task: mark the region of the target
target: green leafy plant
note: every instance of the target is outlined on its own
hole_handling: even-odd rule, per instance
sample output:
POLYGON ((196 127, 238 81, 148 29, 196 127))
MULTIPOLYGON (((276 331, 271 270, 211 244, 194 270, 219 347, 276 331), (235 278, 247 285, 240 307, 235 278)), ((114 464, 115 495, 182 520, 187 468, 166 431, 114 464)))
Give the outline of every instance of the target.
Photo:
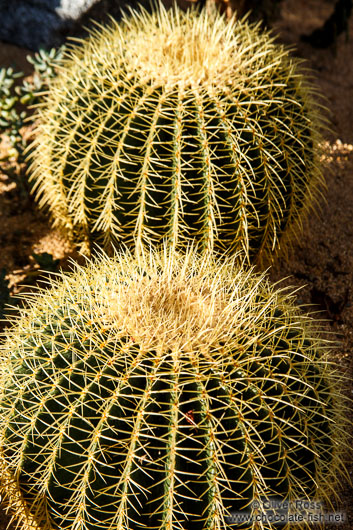
POLYGON ((322 184, 318 153, 319 128, 321 121, 317 96, 301 72, 298 61, 290 57, 286 50, 258 28, 234 17, 228 22, 217 12, 190 10, 185 14, 177 8, 167 11, 161 6, 152 14, 132 12, 131 16, 107 28, 100 27, 85 41, 68 53, 58 76, 51 85, 45 101, 38 111, 39 126, 36 133, 36 148, 32 154, 31 178, 40 206, 49 208, 55 225, 65 229, 87 252, 95 243, 107 249, 122 243, 139 247, 160 243, 165 237, 173 248, 183 248, 192 240, 197 240, 199 248, 231 253, 241 250, 249 259, 258 261, 273 255, 285 238, 289 239, 299 228, 304 212, 315 203, 313 197, 322 184))
MULTIPOLYGON (((172 253, 140 255, 137 259, 126 253, 112 259, 102 258, 68 275, 59 275, 51 290, 39 292, 10 331, 2 348, 0 409, 1 488, 25 529, 96 530, 151 528, 218 529, 240 528, 228 520, 233 512, 255 514, 253 501, 263 499, 330 499, 337 489, 346 437, 343 401, 339 389, 340 377, 327 360, 327 343, 318 336, 318 324, 295 307, 293 296, 270 286, 265 277, 238 268, 236 261, 229 258, 219 262, 209 256, 202 261, 192 249, 185 256, 172 253)), ((259 528, 255 522, 246 528, 259 528)), ((264 528, 273 529, 269 522, 264 528)))

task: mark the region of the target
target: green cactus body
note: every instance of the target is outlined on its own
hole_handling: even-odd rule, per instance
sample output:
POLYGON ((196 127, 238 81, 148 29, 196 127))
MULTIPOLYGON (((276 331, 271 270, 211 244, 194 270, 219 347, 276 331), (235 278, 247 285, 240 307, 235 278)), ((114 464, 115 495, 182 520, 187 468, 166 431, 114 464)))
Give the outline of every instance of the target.
MULTIPOLYGON (((265 278, 235 268, 232 259, 220 263, 198 259, 192 252, 179 258, 166 253, 136 258, 126 255, 93 263, 61 278, 50 292, 41 293, 14 326, 2 348, 3 355, 0 402, 1 492, 12 500, 25 529, 59 530, 134 529, 143 527, 159 529, 203 529, 258 528, 257 523, 241 526, 227 518, 234 512, 254 514, 252 501, 262 499, 328 499, 335 487, 345 438, 341 399, 337 389, 338 377, 325 358, 326 345, 317 336, 314 323, 296 309, 292 297, 270 287, 265 278)), ((274 528, 269 522, 264 529, 274 528)))
POLYGON ((137 13, 108 28, 100 28, 78 47, 72 49, 38 112, 37 148, 32 155, 32 178, 40 205, 49 208, 55 224, 65 229, 86 248, 96 243, 107 249, 112 245, 158 245, 164 238, 175 248, 184 248, 191 240, 199 242, 199 248, 223 253, 241 251, 251 260, 258 261, 278 250, 282 236, 294 233, 322 180, 318 158, 318 132, 322 122, 318 104, 296 61, 266 33, 242 20, 225 21, 220 14, 189 10, 186 14, 175 8, 166 12, 161 5, 155 14, 137 13))

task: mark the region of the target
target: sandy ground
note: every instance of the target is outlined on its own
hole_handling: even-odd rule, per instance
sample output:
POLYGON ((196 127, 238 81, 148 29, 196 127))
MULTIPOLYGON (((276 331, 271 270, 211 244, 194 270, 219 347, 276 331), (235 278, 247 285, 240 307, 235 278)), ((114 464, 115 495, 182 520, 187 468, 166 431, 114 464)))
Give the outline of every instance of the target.
MULTIPOLYGON (((320 312, 318 316, 326 320, 326 328, 332 334, 331 339, 337 341, 337 349, 332 353, 332 357, 349 377, 353 377, 353 120, 353 17, 350 22, 349 41, 344 34, 339 37, 335 46, 327 50, 317 50, 300 41, 300 34, 308 34, 325 20, 332 10, 332 3, 316 0, 289 0, 283 2, 281 17, 277 22, 275 28, 279 33, 281 41, 296 46, 295 54, 308 60, 308 65, 313 69, 317 84, 327 99, 327 105, 331 112, 331 132, 325 133, 325 154, 327 165, 325 172, 326 183, 325 200, 318 215, 311 214, 299 242, 295 245, 289 261, 279 260, 270 272, 271 279, 278 280, 289 277, 283 284, 303 287, 298 293, 299 301, 310 306, 309 309, 320 312)), ((326 530, 353 530, 353 489, 347 482, 342 484, 341 497, 342 501, 337 507, 337 511, 345 513, 345 522, 330 526, 326 525, 326 530)), ((349 477, 353 474, 352 454, 347 457, 349 477)), ((353 389, 351 384, 347 386, 347 396, 353 399, 353 389)))
MULTIPOLYGON (((320 311, 319 316, 325 319, 325 325, 331 336, 338 344, 331 356, 348 376, 353 377, 353 16, 350 25, 350 40, 344 34, 339 37, 335 46, 327 50, 316 50, 300 41, 300 34, 309 33, 326 19, 332 9, 332 2, 320 0, 284 0, 280 16, 274 28, 282 42, 296 45, 296 54, 308 60, 308 65, 313 69, 317 84, 327 98, 327 105, 331 111, 331 132, 325 133, 325 156, 327 165, 325 172, 327 187, 319 214, 310 216, 300 240, 295 244, 289 262, 281 258, 269 272, 274 281, 282 280, 283 285, 301 286, 298 296, 300 302, 308 305, 311 310, 320 311)), ((31 200, 21 197, 18 186, 0 171, 0 268, 6 268, 12 292, 15 294, 22 290, 21 284, 29 273, 38 270, 31 253, 49 252, 60 259, 63 268, 67 268, 67 258, 75 255, 69 243, 49 227, 46 216, 38 212, 31 200)), ((336 510, 345 514, 345 522, 333 526, 325 525, 327 530, 353 530, 353 490, 347 481, 342 481, 341 501, 336 510)), ((30 69, 24 58, 28 51, 0 43, 0 65, 8 66, 14 62, 18 68, 30 73, 30 69)), ((6 529, 6 516, 0 511, 0 530, 6 529)), ((348 474, 352 476, 353 470, 352 456, 348 462, 348 474)), ((353 385, 347 385, 347 395, 353 399, 353 385)), ((0 154, 6 152, 7 143, 0 143, 0 154)))

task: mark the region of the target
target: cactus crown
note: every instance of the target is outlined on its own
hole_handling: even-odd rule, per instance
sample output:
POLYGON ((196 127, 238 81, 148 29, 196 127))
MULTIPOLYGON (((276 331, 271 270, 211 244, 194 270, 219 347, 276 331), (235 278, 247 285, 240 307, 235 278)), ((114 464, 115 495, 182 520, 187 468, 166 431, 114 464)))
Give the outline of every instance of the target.
POLYGON ((313 204, 313 197, 322 180, 318 157, 319 126, 322 122, 319 107, 296 61, 267 34, 243 20, 232 19, 227 23, 220 14, 193 10, 183 13, 176 7, 167 11, 161 6, 151 15, 142 10, 107 28, 100 27, 79 47, 74 47, 67 55, 59 76, 52 84, 45 102, 38 110, 39 125, 30 168, 40 206, 49 207, 56 225, 67 230, 77 242, 89 247, 95 243, 107 248, 121 244, 140 247, 160 243, 164 238, 175 248, 185 248, 191 240, 197 241, 200 249, 232 253, 240 250, 250 259, 259 261, 279 248, 279 241, 299 227, 302 213, 313 204))
POLYGON ((326 345, 317 335, 312 321, 296 309, 290 296, 270 287, 262 276, 238 270, 230 259, 218 264, 212 258, 202 261, 191 253, 179 258, 167 253, 136 258, 126 255, 95 263, 68 276, 63 276, 50 292, 41 293, 11 331, 1 351, 7 362, 2 363, 0 403, 1 492, 10 496, 25 529, 93 530, 136 529, 141 525, 162 530, 177 528, 205 530, 235 528, 226 518, 232 511, 251 510, 251 502, 259 497, 289 499, 329 499, 336 480, 345 437, 340 397, 336 389, 338 377, 325 358, 326 345))
POLYGON ((252 31, 245 25, 239 33, 238 23, 233 18, 227 25, 217 12, 210 13, 204 10, 197 15, 177 10, 168 13, 162 7, 150 16, 139 15, 127 19, 115 28, 119 36, 114 35, 119 47, 117 55, 119 59, 124 58, 118 69, 123 63, 130 76, 140 80, 144 84, 162 86, 167 90, 179 89, 224 88, 234 84, 242 85, 249 76, 256 77, 259 66, 263 66, 266 61, 261 52, 267 55, 272 52, 273 66, 281 62, 281 54, 274 53, 274 47, 266 34, 255 43, 252 31), (256 49, 256 54, 251 53, 256 49))

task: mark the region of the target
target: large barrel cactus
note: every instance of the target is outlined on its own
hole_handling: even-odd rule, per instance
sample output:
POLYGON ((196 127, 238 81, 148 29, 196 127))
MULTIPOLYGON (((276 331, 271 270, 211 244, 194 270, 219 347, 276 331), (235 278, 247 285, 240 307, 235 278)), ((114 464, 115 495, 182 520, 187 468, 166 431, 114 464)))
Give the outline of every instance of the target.
POLYGON ((228 23, 221 14, 192 10, 184 13, 176 8, 167 11, 161 6, 152 15, 142 10, 107 28, 99 27, 90 38, 71 50, 38 113, 39 123, 35 148, 32 154, 32 179, 40 205, 49 208, 55 225, 64 228, 85 248, 97 244, 107 249, 111 246, 157 244, 164 238, 175 248, 181 249, 191 241, 198 241, 200 249, 209 249, 223 253, 241 251, 253 262, 262 260, 278 249, 283 236, 295 233, 307 208, 312 205, 321 181, 318 151, 318 141, 321 122, 318 100, 298 64, 282 46, 275 44, 270 36, 244 21, 232 18, 228 23))
MULTIPOLYGON (((345 437, 338 377, 326 359, 326 344, 317 336, 315 324, 295 307, 292 297, 272 288, 263 277, 237 269, 229 258, 219 265, 210 258, 202 261, 192 253, 177 258, 165 253, 134 259, 127 255, 100 261, 62 277, 51 291, 42 292, 11 329, 3 346, 0 404, 1 492, 8 497, 26 529, 88 530, 177 529, 193 530, 245 528, 234 521, 234 513, 256 515, 253 501, 267 499, 327 499, 335 490, 345 437)), ((272 529, 271 521, 260 528, 272 529)), ((255 522, 244 527, 258 529, 255 522)))

